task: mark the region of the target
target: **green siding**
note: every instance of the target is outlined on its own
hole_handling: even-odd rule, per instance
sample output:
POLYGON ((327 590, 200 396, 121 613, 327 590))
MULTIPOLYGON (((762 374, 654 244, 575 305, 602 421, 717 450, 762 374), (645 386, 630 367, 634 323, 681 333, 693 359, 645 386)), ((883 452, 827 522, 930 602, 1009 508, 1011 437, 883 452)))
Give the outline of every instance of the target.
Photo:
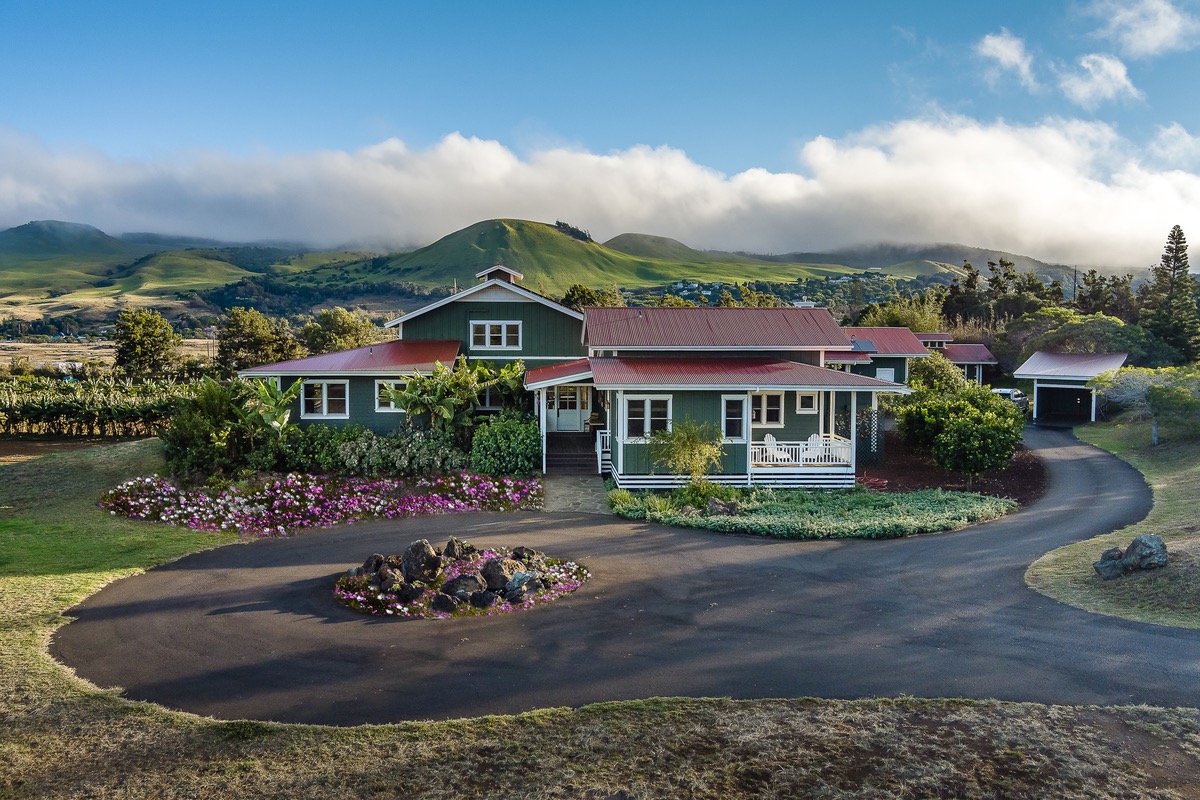
POLYGON ((587 355, 581 340, 582 322, 553 309, 535 302, 464 302, 451 303, 403 323, 403 338, 407 340, 456 339, 463 342, 463 350, 468 356, 491 360, 499 364, 522 359, 529 359, 527 366, 531 368, 575 359, 587 355), (471 346, 471 321, 517 321, 522 321, 522 345, 520 350, 498 350, 478 349, 471 346))
MULTIPOLYGON (((348 419, 330 418, 302 418, 299 399, 294 406, 291 421, 303 428, 316 423, 336 428, 344 428, 357 423, 362 425, 379 434, 385 434, 394 430, 404 423, 406 414, 394 412, 376 412, 375 407, 375 377, 356 376, 347 378, 343 376, 303 376, 304 381, 331 381, 348 380, 348 419)), ((287 387, 300 378, 292 376, 282 378, 282 386, 287 387)), ((394 376, 397 380, 403 376, 394 376)))
MULTIPOLYGON (((672 399, 672 420, 677 421, 689 418, 698 422, 710 421, 719 426, 723 423, 721 398, 726 395, 735 395, 743 393, 715 391, 689 392, 678 391, 674 392, 630 392, 637 395, 669 395, 672 399)), ((751 439, 761 442, 766 433, 772 433, 779 441, 800 441, 819 431, 820 420, 818 414, 796 414, 795 409, 795 391, 784 392, 783 409, 784 427, 751 427, 751 439)), ((622 460, 620 470, 625 475, 664 473, 664 468, 652 464, 645 444, 619 442, 615 437, 619 435, 620 425, 617 412, 610 407, 609 425, 613 436, 612 447, 621 449, 622 460)), ((718 474, 745 474, 747 470, 748 446, 739 442, 724 445, 718 474)), ((611 403, 615 404, 615 393, 610 393, 611 403)), ((614 457, 614 469, 618 462, 614 457)))
POLYGON ((851 371, 855 374, 871 377, 877 377, 877 369, 882 368, 894 368, 894 382, 907 384, 907 359, 898 357, 880 357, 873 357, 870 364, 853 365, 851 371))

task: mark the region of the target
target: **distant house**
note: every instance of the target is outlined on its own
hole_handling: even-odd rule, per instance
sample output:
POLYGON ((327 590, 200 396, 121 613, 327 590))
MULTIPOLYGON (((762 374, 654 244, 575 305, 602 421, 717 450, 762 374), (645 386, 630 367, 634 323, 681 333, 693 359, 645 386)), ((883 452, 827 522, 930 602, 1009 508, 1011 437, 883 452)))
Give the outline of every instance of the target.
POLYGON ((842 361, 839 354, 831 354, 830 363, 844 363, 852 373, 907 384, 909 371, 912 359, 928 358, 929 352, 909 329, 904 327, 849 327, 844 329, 853 344, 853 355, 842 361))
POLYGON ((1038 421, 1056 420, 1065 422, 1096 421, 1096 392, 1085 384, 1103 372, 1122 367, 1128 356, 1124 353, 1103 354, 1095 353, 1061 353, 1040 351, 1035 353, 1014 371, 1015 378, 1033 380, 1033 420, 1038 421))
POLYGON ((963 370, 967 380, 980 384, 984 384, 984 370, 990 368, 994 368, 999 362, 985 345, 969 343, 959 344, 953 343, 953 336, 945 333, 916 333, 915 335, 930 352, 939 352, 951 362, 963 370))

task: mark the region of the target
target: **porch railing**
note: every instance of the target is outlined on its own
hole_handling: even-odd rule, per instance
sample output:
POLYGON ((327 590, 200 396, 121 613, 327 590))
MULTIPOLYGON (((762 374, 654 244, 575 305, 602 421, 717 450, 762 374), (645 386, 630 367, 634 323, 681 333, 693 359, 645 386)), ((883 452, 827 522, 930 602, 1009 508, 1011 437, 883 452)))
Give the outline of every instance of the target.
POLYGON ((603 473, 607 465, 611 464, 611 453, 610 436, 608 430, 601 429, 596 431, 596 444, 597 472, 603 473))
POLYGON ((750 465, 757 469, 805 467, 810 466, 850 466, 852 462, 852 442, 848 439, 830 434, 822 436, 815 434, 807 440, 799 441, 777 441, 769 434, 764 441, 750 443, 750 465))

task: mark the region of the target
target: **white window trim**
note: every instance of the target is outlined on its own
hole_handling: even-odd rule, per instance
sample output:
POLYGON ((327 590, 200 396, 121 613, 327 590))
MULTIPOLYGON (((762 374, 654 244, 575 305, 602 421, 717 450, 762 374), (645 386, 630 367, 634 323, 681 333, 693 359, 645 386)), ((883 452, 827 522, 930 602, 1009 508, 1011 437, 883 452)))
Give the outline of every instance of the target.
POLYGON ((796 414, 803 415, 815 415, 819 413, 819 392, 796 391, 796 414), (801 397, 810 397, 814 400, 811 408, 802 408, 801 401, 801 397))
POLYGON ((375 392, 374 399, 376 413, 406 413, 404 408, 394 405, 387 407, 380 406, 380 391, 381 385, 386 385, 394 390, 406 386, 407 381, 403 379, 395 379, 387 380, 377 379, 375 382, 375 392))
MULTIPOLYGON (((520 351, 523 346, 523 322, 519 320, 470 320, 470 349, 475 350, 500 351, 520 351), (517 336, 518 342, 516 346, 503 345, 495 346, 489 344, 479 345, 475 344, 475 329, 477 325, 489 326, 494 325, 506 326, 515 325, 517 329, 517 336)), ((507 329, 502 326, 502 339, 507 340, 507 329)), ((490 337, 490 332, 485 327, 485 343, 490 337)))
POLYGON ((322 394, 321 405, 322 409, 328 409, 328 395, 327 386, 335 384, 340 384, 346 387, 345 395, 346 413, 336 414, 325 413, 315 414, 306 413, 305 406, 304 390, 302 388, 300 400, 301 419, 349 419, 350 397, 348 380, 314 380, 303 380, 304 385, 322 385, 322 394))
POLYGON ((644 404, 646 414, 644 418, 649 428, 649 400, 665 400, 667 404, 667 431, 672 430, 673 416, 673 396, 658 394, 630 394, 623 397, 622 404, 621 438, 624 443, 645 443, 650 439, 647 435, 631 437, 628 432, 629 415, 628 410, 630 403, 638 400, 644 404))
POLYGON ((879 367, 876 371, 875 377, 880 380, 884 380, 895 383, 895 373, 896 371, 894 367, 889 368, 879 367), (888 372, 892 374, 885 378, 880 375, 881 372, 888 372))
POLYGON ((765 391, 763 392, 755 392, 751 394, 751 403, 750 416, 752 428, 761 428, 780 429, 785 427, 785 414, 784 391, 765 391), (779 403, 780 419, 777 423, 766 423, 766 407, 764 398, 768 396, 777 396, 781 399, 779 403), (759 422, 753 422, 753 406, 759 406, 760 414, 763 421, 759 422))
POLYGON ((736 395, 722 395, 720 408, 721 412, 720 423, 723 443, 747 443, 750 424, 749 396, 744 394, 736 395), (725 435, 726 405, 727 401, 739 401, 742 406, 742 437, 729 437, 725 435))

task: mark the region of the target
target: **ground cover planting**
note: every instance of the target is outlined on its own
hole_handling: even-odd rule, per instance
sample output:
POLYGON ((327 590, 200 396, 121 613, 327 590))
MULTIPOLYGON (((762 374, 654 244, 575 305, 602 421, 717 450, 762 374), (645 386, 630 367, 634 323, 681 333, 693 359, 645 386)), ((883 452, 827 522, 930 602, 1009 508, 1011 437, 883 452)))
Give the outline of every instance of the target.
POLYGON ((1093 612, 1144 622, 1182 627, 1200 628, 1200 523, 1196 519, 1195 502, 1200 493, 1200 441, 1187 431, 1166 430, 1162 445, 1151 447, 1149 422, 1083 426, 1075 430, 1080 439, 1112 452, 1135 467, 1145 476, 1154 493, 1154 506, 1145 519, 1122 530, 1054 550, 1035 562, 1025 575, 1029 587, 1059 601, 1093 612), (1168 564, 1164 568, 1131 574, 1104 582, 1091 567, 1109 547, 1127 547, 1135 536, 1154 533, 1162 537, 1168 549, 1168 564))
POLYGON ((536 479, 494 478, 463 473, 412 480, 367 479, 294 474, 218 491, 206 488, 186 489, 156 475, 129 479, 102 495, 99 506, 114 515, 187 527, 199 531, 230 531, 251 536, 284 536, 305 528, 320 528, 374 518, 391 519, 428 514, 476 511, 538 510, 542 503, 541 483, 536 479))
POLYGON ((1015 501, 962 492, 948 492, 936 489, 897 493, 865 489, 826 491, 778 490, 767 489, 724 491, 727 499, 720 505, 710 505, 703 514, 697 507, 688 505, 686 497, 649 492, 633 493, 619 488, 609 493, 610 504, 617 515, 630 519, 645 519, 666 524, 724 532, 753 534, 790 539, 866 538, 870 539, 893 538, 922 533, 960 528, 1001 516, 1018 508, 1015 501))
POLYGON ((1066 707, 1033 704, 909 698, 847 701, 805 698, 769 700, 658 698, 459 720, 341 728, 206 719, 127 699, 79 680, 47 655, 45 643, 68 609, 107 583, 202 549, 238 541, 236 534, 147 524, 97 510, 96 497, 126 479, 163 469, 154 441, 87 449, 0 468, 0 798, 298 798, 484 797, 498 790, 528 798, 650 798, 873 797, 945 797, 1168 798, 1200 795, 1200 712, 1190 709, 1066 707))

